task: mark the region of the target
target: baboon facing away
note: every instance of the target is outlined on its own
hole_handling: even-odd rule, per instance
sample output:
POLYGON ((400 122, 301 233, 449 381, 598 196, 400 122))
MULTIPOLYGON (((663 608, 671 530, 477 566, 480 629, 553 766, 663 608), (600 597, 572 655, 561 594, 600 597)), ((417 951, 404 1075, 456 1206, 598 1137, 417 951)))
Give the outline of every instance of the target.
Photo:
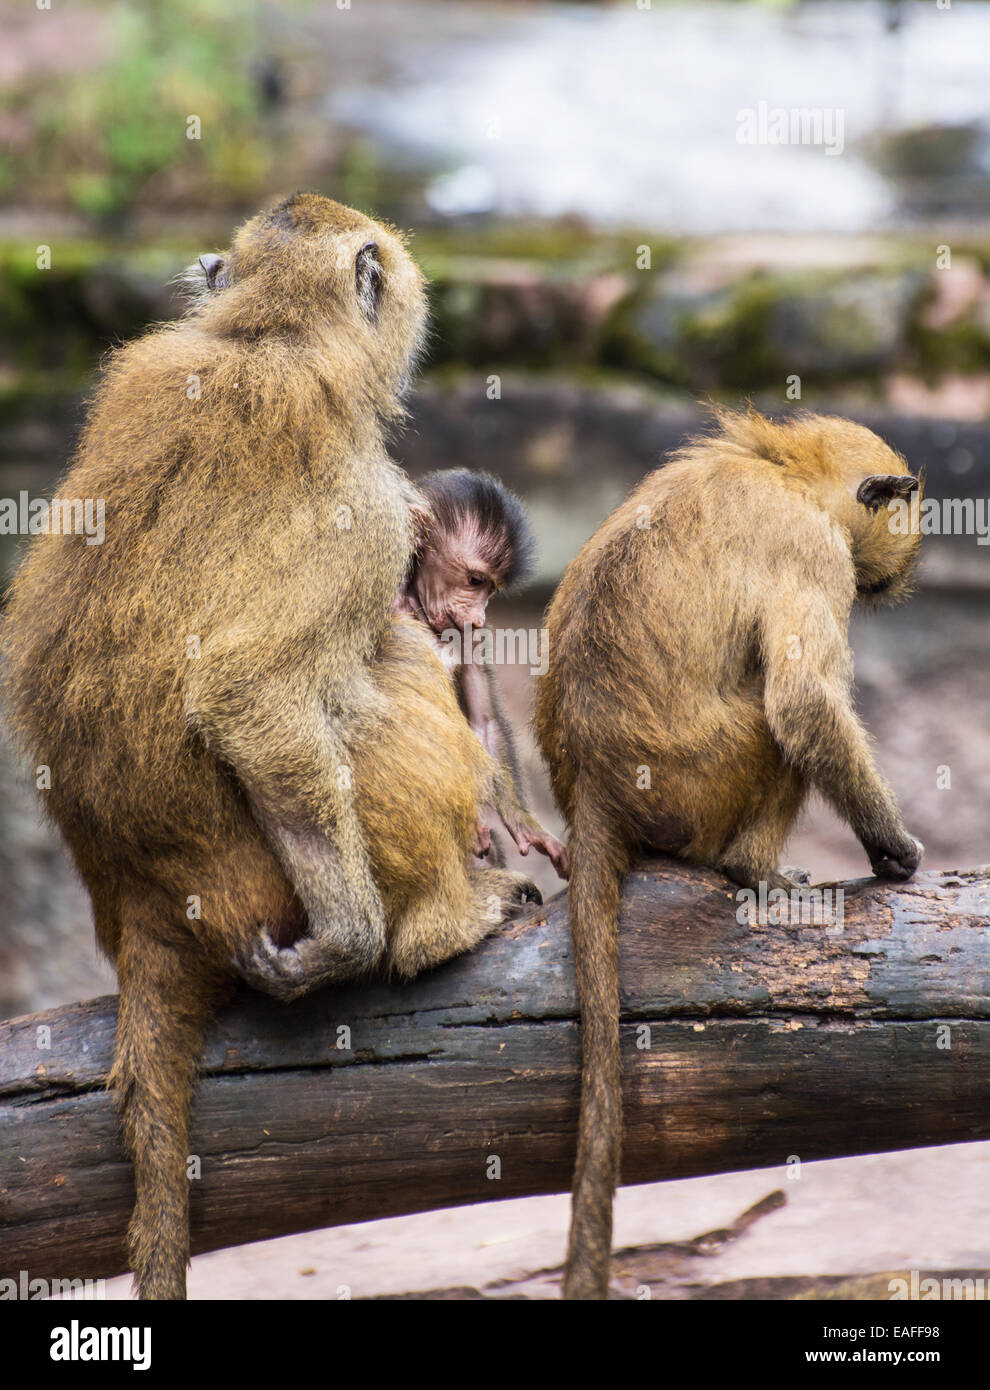
POLYGON ((105 501, 105 541, 53 534, 36 538, 12 587, 2 638, 7 706, 25 752, 52 771, 45 807, 61 828, 92 899, 98 939, 119 972, 120 1000, 114 1070, 137 1185, 129 1252, 144 1298, 183 1297, 188 1250, 188 1105, 203 1033, 213 1004, 239 975, 282 997, 381 967, 407 976, 472 946, 531 891, 523 875, 468 868, 480 808, 490 798, 493 765, 464 719, 427 634, 392 610, 412 553, 412 517, 424 504, 384 449, 425 326, 422 278, 397 234, 328 199, 300 193, 242 226, 228 255, 203 257, 201 291, 185 316, 116 352, 105 372, 65 485, 71 495, 105 501))
POLYGON ((719 869, 741 886, 793 887, 778 867, 783 844, 811 787, 823 793, 858 836, 877 876, 906 880, 921 861, 922 846, 907 833, 890 789, 873 764, 867 737, 852 708, 848 621, 852 603, 893 601, 908 590, 919 542, 917 521, 894 527, 887 502, 921 495, 903 460, 869 430, 844 420, 811 415, 779 424, 752 413, 719 412, 714 437, 695 440, 647 478, 600 528, 568 568, 548 611, 550 667, 538 690, 536 725, 558 803, 569 825, 570 912, 582 1021, 583 1062, 580 1127, 564 1294, 569 1298, 606 1298, 613 1198, 621 1149, 617 926, 622 881, 636 853, 653 850, 719 869))

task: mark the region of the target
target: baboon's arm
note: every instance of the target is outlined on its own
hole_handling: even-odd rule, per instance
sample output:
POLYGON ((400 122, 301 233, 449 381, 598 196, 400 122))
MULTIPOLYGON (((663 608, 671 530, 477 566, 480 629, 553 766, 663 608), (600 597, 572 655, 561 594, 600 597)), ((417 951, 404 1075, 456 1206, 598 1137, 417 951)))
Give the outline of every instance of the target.
POLYGON ((570 874, 566 848, 558 839, 545 829, 533 815, 522 807, 517 796, 516 785, 507 763, 496 760, 493 782, 493 805, 520 852, 525 855, 532 846, 549 857, 558 876, 566 880, 570 874))
POLYGON ((276 673, 250 671, 251 644, 205 651, 187 681, 185 706, 188 720, 215 756, 232 770, 307 913, 309 928, 304 950, 282 951, 264 945, 254 965, 265 977, 265 988, 273 988, 272 973, 291 969, 293 976, 283 992, 291 996, 317 981, 347 978, 377 965, 385 951, 385 919, 353 798, 348 754, 341 727, 332 712, 352 704, 342 691, 325 690, 302 671, 280 668, 276 673))
POLYGON ((493 681, 494 672, 490 666, 470 662, 456 668, 456 676, 461 706, 472 729, 485 749, 495 758, 503 758, 503 753, 499 746, 499 736, 505 737, 505 730, 498 725, 492 699, 493 681))
POLYGON ((852 664, 846 634, 849 607, 840 593, 831 594, 803 578, 803 583, 775 588, 773 605, 763 615, 760 634, 764 675, 764 705, 770 731, 788 760, 826 796, 862 842, 876 873, 906 879, 920 861, 920 847, 904 827, 894 795, 874 763, 867 734, 851 705, 852 664))
POLYGON ((569 871, 566 850, 563 844, 545 829, 521 804, 524 793, 521 769, 515 737, 500 697, 495 670, 491 665, 464 664, 457 671, 462 707, 472 728, 495 762, 492 789, 492 804, 522 855, 534 846, 549 857, 558 875, 566 880, 569 871))
POLYGON ((490 715, 497 733, 495 756, 500 758, 509 770, 516 796, 521 803, 528 800, 527 789, 522 770, 515 733, 511 725, 502 699, 495 668, 491 664, 481 667, 490 715))

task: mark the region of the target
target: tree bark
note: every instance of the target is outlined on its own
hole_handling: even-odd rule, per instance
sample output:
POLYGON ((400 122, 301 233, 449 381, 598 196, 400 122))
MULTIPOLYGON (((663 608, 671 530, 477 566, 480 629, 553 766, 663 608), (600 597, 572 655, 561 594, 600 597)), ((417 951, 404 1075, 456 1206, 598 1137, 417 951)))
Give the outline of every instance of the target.
MULTIPOLYGON (((625 1112, 624 1182, 632 1183, 990 1137, 990 869, 920 874, 907 886, 859 880, 845 885, 844 910, 816 924, 747 922, 734 887, 718 875, 656 858, 641 863, 627 881, 620 934, 625 1112)), ((571 1182, 579 1088, 579 1038, 565 894, 530 917, 505 927, 476 951, 408 984, 378 983, 326 991, 287 1007, 243 989, 221 1013, 208 1040, 194 1104, 192 1150, 202 1169, 192 1181, 192 1242, 195 1253, 323 1226, 474 1202, 566 1190, 571 1182)), ((0 1024, 0 1276, 99 1277, 125 1271, 124 1236, 133 1195, 132 1172, 122 1150, 114 1099, 104 1088, 112 1057, 116 1000, 108 996, 0 1024)))

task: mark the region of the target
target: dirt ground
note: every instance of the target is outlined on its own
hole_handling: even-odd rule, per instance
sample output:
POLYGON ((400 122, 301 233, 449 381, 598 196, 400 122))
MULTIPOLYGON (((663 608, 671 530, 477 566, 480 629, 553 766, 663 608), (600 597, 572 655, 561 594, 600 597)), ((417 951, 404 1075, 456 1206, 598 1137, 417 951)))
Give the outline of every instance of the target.
MULTIPOLYGON (((780 1168, 624 1188, 617 1196, 614 1248, 638 1247, 615 1261, 617 1287, 629 1296, 681 1299, 706 1294, 743 1298, 785 1296, 888 1296, 887 1280, 897 1272, 951 1270, 990 1273, 990 1144, 973 1144, 805 1164, 796 1179, 780 1168), (824 1283, 823 1277, 879 1274, 886 1276, 837 1289, 824 1283), (774 1197, 736 1234, 731 1229, 744 1212, 776 1193, 774 1197)), ((188 1290, 192 1299, 338 1299, 405 1295, 555 1298, 566 1235, 569 1198, 564 1195, 484 1204, 307 1233, 195 1257, 188 1290)), ((129 1278, 107 1281, 107 1298, 129 1297, 129 1278)))

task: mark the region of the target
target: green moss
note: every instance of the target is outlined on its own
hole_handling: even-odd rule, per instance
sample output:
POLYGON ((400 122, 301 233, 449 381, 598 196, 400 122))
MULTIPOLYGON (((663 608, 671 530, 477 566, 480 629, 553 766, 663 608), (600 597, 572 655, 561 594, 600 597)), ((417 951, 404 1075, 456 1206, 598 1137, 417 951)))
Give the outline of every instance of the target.
POLYGON ((429 277, 445 277, 459 265, 478 259, 507 260, 534 264, 544 271, 557 270, 566 275, 633 272, 638 246, 649 245, 654 272, 672 265, 681 254, 682 244, 674 239, 648 235, 642 231, 600 232, 569 220, 545 222, 492 222, 466 223, 448 228, 429 227, 415 236, 411 249, 429 277))
POLYGON ((50 248, 51 268, 39 269, 37 247, 20 244, 0 244, 0 314, 7 326, 0 363, 8 376, 39 371, 54 373, 67 372, 81 380, 91 373, 103 351, 111 344, 136 335, 168 308, 168 283, 193 253, 175 246, 118 247, 111 242, 85 241, 54 241, 50 248))
POLYGON ((773 379, 782 379, 787 373, 772 342, 770 319, 772 309, 780 291, 779 286, 767 277, 758 276, 744 282, 731 297, 715 300, 711 305, 686 318, 683 330, 683 346, 689 383, 696 389, 726 388, 749 389, 773 379))
POLYGON ((606 369, 640 373, 645 377, 676 384, 682 380, 675 352, 661 350, 641 334, 637 322, 638 311, 644 299, 643 293, 637 291, 620 300, 606 321, 601 344, 601 362, 606 369))
POLYGON ((912 325, 909 334, 909 341, 912 357, 911 365, 925 376, 940 375, 947 372, 966 373, 987 372, 990 368, 990 339, 984 329, 970 320, 963 320, 945 329, 933 330, 917 319, 912 325))
MULTIPOLYGON (((895 241, 877 270, 752 272, 723 286, 715 279, 709 292, 675 288, 695 281, 675 270, 668 291, 657 277, 662 264, 673 265, 686 249, 677 243, 652 244, 654 271, 632 273, 638 233, 597 235, 571 225, 489 225, 427 232, 414 240, 413 251, 431 275, 432 332, 429 365, 459 364, 469 368, 500 363, 518 368, 631 374, 646 383, 692 393, 782 391, 787 374, 804 373, 808 390, 834 382, 873 382, 890 367, 931 375, 947 371, 973 372, 990 370, 990 326, 971 317, 943 332, 924 327, 924 295, 898 286, 895 277, 931 271, 933 249, 895 241), (622 270, 630 289, 601 323, 589 303, 589 281, 622 270), (886 296, 909 320, 892 361, 882 331, 870 342, 870 325, 883 327, 886 296), (865 277, 861 297, 849 292, 859 276, 865 277)), ((109 345, 131 337, 178 306, 167 289, 177 272, 206 248, 180 238, 142 243, 92 237, 52 241, 50 270, 39 270, 35 245, 0 241, 0 314, 8 327, 0 367, 7 381, 26 381, 40 374, 77 386, 86 380, 109 345)), ((990 246, 970 243, 952 253, 990 261, 990 246)), ((697 267, 705 268, 704 246, 695 247, 697 267)))
POLYGON ((756 277, 731 290, 716 294, 692 306, 671 296, 666 306, 662 295, 638 292, 621 301, 607 323, 602 345, 602 362, 609 367, 638 372, 658 380, 695 391, 722 386, 745 389, 780 371, 780 365, 769 343, 769 313, 775 297, 775 286, 767 279, 756 277), (652 310, 654 319, 659 313, 663 321, 652 333, 644 330, 644 318, 652 310))
MULTIPOLYGON (((920 297, 916 286, 925 283, 913 245, 875 269, 789 271, 780 275, 756 270, 725 286, 714 283, 709 290, 680 288, 676 278, 667 286, 645 283, 616 306, 606 326, 600 356, 605 365, 697 391, 782 389, 789 374, 805 374, 819 383, 849 380, 872 381, 910 355, 910 325, 916 322, 920 297)), ((969 365, 976 368, 975 339, 969 334, 969 365)))

